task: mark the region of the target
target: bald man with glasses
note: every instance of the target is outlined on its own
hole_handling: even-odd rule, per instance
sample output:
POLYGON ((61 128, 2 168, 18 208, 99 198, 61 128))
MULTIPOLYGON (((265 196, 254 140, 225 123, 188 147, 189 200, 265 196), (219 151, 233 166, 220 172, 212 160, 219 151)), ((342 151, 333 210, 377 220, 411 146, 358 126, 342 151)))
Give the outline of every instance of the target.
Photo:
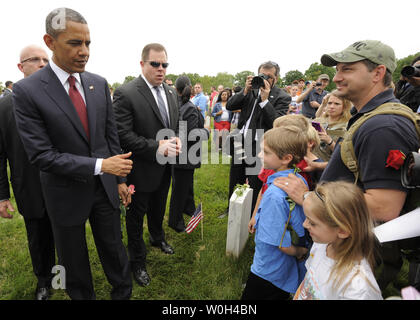
MULTIPOLYGON (((17 130, 13 110, 13 100, 11 94, 0 101, 0 217, 8 219, 14 218, 12 214, 15 210, 10 200, 9 181, 7 170, 7 159, 10 166, 10 179, 16 200, 19 213, 23 216, 27 233, 28 245, 34 272, 38 280, 35 296, 36 300, 48 300, 52 276, 51 272, 55 262, 55 248, 51 224, 46 210, 44 198, 42 193, 39 175, 39 169, 30 164, 17 130)), ((47 53, 40 47, 32 45, 24 48, 21 52, 18 67, 23 74, 25 78, 46 66, 49 61, 47 53)))

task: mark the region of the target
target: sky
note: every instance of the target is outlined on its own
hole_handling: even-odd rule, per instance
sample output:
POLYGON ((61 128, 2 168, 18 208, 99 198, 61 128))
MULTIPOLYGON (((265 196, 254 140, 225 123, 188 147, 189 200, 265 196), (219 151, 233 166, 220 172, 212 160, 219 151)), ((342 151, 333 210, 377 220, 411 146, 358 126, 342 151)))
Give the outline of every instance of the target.
POLYGON ((4 83, 8 80, 15 82, 23 77, 17 66, 20 50, 27 45, 36 44, 46 49, 50 57, 50 52, 43 42, 45 31, 45 18, 54 8, 69 7, 81 13, 88 22, 91 37, 90 58, 85 70, 104 76, 109 83, 122 82, 126 76, 138 76, 141 71, 139 63, 142 49, 147 43, 156 42, 163 44, 167 48, 169 65, 167 74, 195 73, 214 76, 219 72, 234 74, 246 70, 256 72, 260 63, 271 59, 279 64, 281 78, 290 70, 306 71, 313 62, 319 62, 322 54, 340 51, 358 40, 372 39, 379 40, 393 47, 397 58, 402 58, 420 51, 420 41, 415 32, 418 28, 419 0, 354 0, 350 1, 332 0, 276 0, 177 0, 144 1, 140 0, 104 0, 100 1, 78 0, 45 0, 41 1, 21 0, 8 2, 0 8, 0 29, 2 33, 0 56, 0 81, 4 83))

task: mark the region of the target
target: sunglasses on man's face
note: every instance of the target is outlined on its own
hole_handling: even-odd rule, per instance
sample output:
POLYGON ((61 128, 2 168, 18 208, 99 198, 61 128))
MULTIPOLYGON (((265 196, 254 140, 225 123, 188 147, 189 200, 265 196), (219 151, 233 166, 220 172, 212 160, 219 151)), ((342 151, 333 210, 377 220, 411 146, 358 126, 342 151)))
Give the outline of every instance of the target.
POLYGON ((169 63, 165 62, 167 63, 162 63, 154 61, 146 61, 144 62, 149 62, 151 66, 155 68, 159 68, 160 66, 161 64, 162 66, 162 67, 166 69, 168 67, 169 63))

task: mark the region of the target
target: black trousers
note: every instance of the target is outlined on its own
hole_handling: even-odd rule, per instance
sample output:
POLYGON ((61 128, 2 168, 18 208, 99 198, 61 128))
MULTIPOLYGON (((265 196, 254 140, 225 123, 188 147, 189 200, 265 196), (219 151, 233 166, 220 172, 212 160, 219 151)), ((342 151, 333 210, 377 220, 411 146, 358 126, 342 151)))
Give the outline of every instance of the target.
POLYGON ((377 256, 378 266, 381 262, 383 266, 381 273, 376 275, 376 279, 381 291, 384 291, 390 283, 394 281, 400 271, 403 264, 403 261, 400 249, 396 241, 383 243, 376 249, 380 252, 375 253, 379 256, 379 260, 377 256))
POLYGON ((270 282, 250 272, 246 285, 242 295, 241 300, 287 300, 291 297, 289 293, 277 287, 270 282))
POLYGON ((230 199, 237 184, 244 184, 247 178, 250 186, 253 190, 252 206, 251 211, 251 216, 257 201, 258 195, 260 190, 262 186, 262 181, 258 177, 262 167, 261 161, 258 157, 260 150, 260 143, 254 140, 244 139, 242 143, 244 151, 245 159, 240 159, 240 155, 234 153, 231 161, 229 179, 229 190, 228 207, 230 199))
POLYGON ((28 246, 31 258, 34 273, 38 280, 37 287, 50 287, 53 274, 51 273, 52 269, 55 264, 55 249, 53 233, 50 220, 45 211, 44 217, 37 219, 29 219, 24 217, 25 226, 27 232, 28 246))
POLYGON ((170 204, 169 217, 168 224, 171 228, 175 228, 180 227, 184 225, 183 213, 191 216, 194 212, 196 208, 194 200, 194 173, 195 169, 180 169, 174 168, 173 172, 172 189, 170 204))
POLYGON ((145 267, 146 261, 146 248, 143 236, 143 224, 144 216, 147 215, 147 222, 150 240, 156 242, 165 241, 165 234, 162 225, 166 207, 167 197, 171 180, 171 169, 170 165, 167 165, 159 187, 155 192, 142 192, 136 191, 132 198, 132 202, 127 210, 126 217, 126 223, 128 243, 128 249, 131 266, 134 271, 140 267, 145 267))
MULTIPOLYGON (((115 300, 129 299, 132 291, 132 280, 126 251, 122 241, 121 233, 120 210, 113 208, 98 177, 96 181, 94 202, 89 219, 90 224, 97 251, 104 271, 107 278, 112 287, 111 298, 115 300)), ((54 237, 56 244, 59 262, 65 269, 66 281, 66 290, 71 299, 80 300, 91 300, 96 298, 94 290, 90 265, 86 240, 86 224, 68 227, 53 224, 54 237)))

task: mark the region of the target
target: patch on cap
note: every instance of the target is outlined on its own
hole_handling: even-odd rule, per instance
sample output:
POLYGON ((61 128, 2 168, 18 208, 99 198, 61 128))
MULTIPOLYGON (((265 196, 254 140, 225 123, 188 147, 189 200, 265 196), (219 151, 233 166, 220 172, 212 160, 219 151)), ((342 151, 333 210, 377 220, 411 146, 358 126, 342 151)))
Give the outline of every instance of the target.
POLYGON ((363 41, 358 41, 354 43, 342 51, 340 52, 329 54, 324 54, 321 58, 321 63, 326 66, 334 66, 338 63, 350 63, 360 61, 366 59, 372 61, 373 63, 385 65, 388 70, 392 73, 396 70, 396 63, 395 54, 393 49, 387 45, 379 41, 375 40, 365 40, 363 41))

